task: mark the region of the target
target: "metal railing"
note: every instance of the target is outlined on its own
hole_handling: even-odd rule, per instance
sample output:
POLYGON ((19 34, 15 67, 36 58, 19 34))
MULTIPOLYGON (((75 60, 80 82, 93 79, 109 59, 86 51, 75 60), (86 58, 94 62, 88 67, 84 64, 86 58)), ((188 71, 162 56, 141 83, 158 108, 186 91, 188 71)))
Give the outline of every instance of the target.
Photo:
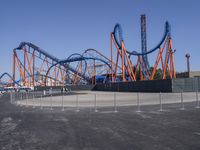
POLYGON ((55 108, 60 108, 63 112, 67 108, 74 108, 78 113, 81 108, 93 108, 94 111, 97 112, 102 108, 112 108, 113 112, 118 112, 118 108, 120 108, 123 106, 133 106, 136 108, 136 112, 142 112, 144 106, 151 105, 156 106, 157 110, 162 111, 165 109, 168 104, 175 104, 182 110, 186 109, 186 105, 188 102, 192 102, 194 107, 200 108, 199 96, 199 92, 195 92, 165 93, 131 93, 109 92, 101 92, 75 93, 71 94, 71 93, 66 94, 62 93, 46 93, 43 91, 33 91, 29 92, 10 92, 10 103, 20 106, 31 107, 35 108, 36 107, 41 109, 45 108, 49 108, 51 111, 55 108))

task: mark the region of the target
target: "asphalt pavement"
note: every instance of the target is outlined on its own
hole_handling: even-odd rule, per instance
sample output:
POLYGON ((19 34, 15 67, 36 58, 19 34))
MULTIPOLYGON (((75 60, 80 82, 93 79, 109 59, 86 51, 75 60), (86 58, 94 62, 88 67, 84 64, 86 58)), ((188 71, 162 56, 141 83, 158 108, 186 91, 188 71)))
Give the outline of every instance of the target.
POLYGON ((42 108, 22 107, 10 104, 9 96, 5 94, 0 99, 0 149, 3 150, 81 150, 200 150, 200 109, 195 108, 195 102, 185 103, 185 110, 180 110, 180 104, 168 104, 164 106, 163 111, 158 111, 159 107, 156 105, 141 107, 141 112, 137 112, 137 106, 128 106, 118 107, 117 112, 113 112, 113 107, 100 108, 97 113, 91 108, 81 108, 79 112, 72 108, 67 108, 63 111, 59 108, 55 108, 53 111, 48 108, 42 108))

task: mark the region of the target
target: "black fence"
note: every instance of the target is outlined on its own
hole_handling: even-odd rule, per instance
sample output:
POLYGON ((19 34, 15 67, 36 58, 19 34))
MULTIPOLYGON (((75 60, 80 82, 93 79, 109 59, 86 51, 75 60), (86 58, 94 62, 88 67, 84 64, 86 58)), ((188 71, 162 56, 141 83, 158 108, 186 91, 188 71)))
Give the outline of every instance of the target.
POLYGON ((94 89, 95 85, 69 85, 71 86, 66 86, 69 90, 74 91, 86 90, 90 90, 94 89))
MULTIPOLYGON (((144 81, 124 82, 110 83, 91 85, 75 85, 65 86, 66 89, 70 91, 90 90, 98 91, 102 91, 129 92, 193 92, 200 91, 200 78, 198 77, 194 78, 180 78, 174 79, 158 80, 144 81)), ((48 89, 56 90, 60 90, 64 88, 61 85, 60 87, 56 86, 54 87, 35 87, 36 92, 38 89, 39 91, 44 90, 50 90, 48 89)))
POLYGON ((97 84, 93 89, 93 90, 98 91, 110 91, 129 92, 193 92, 200 91, 200 78, 178 78, 176 79, 159 80, 145 81, 126 82, 111 83, 101 84, 97 84))

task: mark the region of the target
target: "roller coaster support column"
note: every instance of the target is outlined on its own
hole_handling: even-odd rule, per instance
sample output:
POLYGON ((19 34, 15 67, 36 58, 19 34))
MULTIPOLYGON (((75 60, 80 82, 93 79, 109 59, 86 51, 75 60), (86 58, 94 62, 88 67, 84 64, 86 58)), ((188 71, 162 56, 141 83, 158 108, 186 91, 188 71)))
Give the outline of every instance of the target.
MULTIPOLYGON (((124 51, 124 47, 122 46, 121 52, 122 66, 122 81, 126 81, 125 76, 125 58, 124 54, 125 56, 124 51)), ((121 40, 121 45, 123 45, 123 43, 121 40)))
POLYGON ((24 53, 24 59, 23 57, 24 62, 23 65, 24 63, 23 70, 23 86, 27 85, 26 84, 26 80, 25 75, 26 77, 26 70, 25 72, 26 67, 25 69, 26 63, 26 58, 25 51, 26 53, 26 48, 23 49, 24 53))
POLYGON ((152 73, 150 77, 150 80, 153 80, 154 78, 155 73, 158 66, 161 60, 162 71, 163 69, 162 79, 166 79, 167 73, 168 73, 170 78, 176 78, 176 74, 174 65, 174 61, 173 54, 175 51, 172 50, 172 40, 170 36, 167 36, 165 41, 163 47, 160 48, 158 53, 157 57, 152 73), (163 60, 163 53, 166 48, 166 54, 164 59, 166 60, 163 60))
POLYGON ((112 41, 112 32, 110 35, 111 39, 110 37, 110 42, 111 56, 111 82, 114 82, 114 73, 113 60, 113 54, 112 41))
MULTIPOLYGON (((124 58, 123 56, 124 60, 124 68, 125 66, 124 74, 124 78, 126 74, 126 71, 128 76, 129 76, 131 81, 136 81, 136 78, 133 70, 133 66, 127 52, 124 45, 123 40, 122 43, 122 50, 124 53, 124 58)), ((127 81, 126 77, 125 80, 126 81, 127 81)))
POLYGON ((170 77, 171 78, 176 77, 176 75, 174 65, 173 53, 174 53, 172 49, 172 40, 170 36, 168 37, 167 38, 167 45, 168 43, 167 48, 165 59, 163 72, 163 76, 162 79, 166 79, 167 69, 170 77))
POLYGON ((153 71, 151 75, 150 80, 153 80, 154 78, 154 76, 156 72, 158 65, 160 62, 161 60, 162 66, 163 70, 164 69, 164 65, 163 58, 162 59, 163 52, 165 48, 167 43, 166 42, 165 40, 164 46, 161 48, 159 50, 156 61, 154 65, 153 71))
MULTIPOLYGON (((16 54, 14 49, 13 51, 13 79, 15 82, 15 71, 16 71, 15 69, 16 65, 15 67, 16 60, 15 59, 16 55, 15 57, 16 54)), ((15 83, 13 81, 13 87, 15 87, 15 83)))
POLYGON ((93 83, 91 84, 96 84, 96 64, 94 59, 94 69, 93 78, 94 76, 93 83))
POLYGON ((31 73, 33 73, 32 78, 33 88, 35 85, 35 78, 34 74, 35 70, 35 49, 33 52, 33 63, 32 68, 33 72, 31 73))

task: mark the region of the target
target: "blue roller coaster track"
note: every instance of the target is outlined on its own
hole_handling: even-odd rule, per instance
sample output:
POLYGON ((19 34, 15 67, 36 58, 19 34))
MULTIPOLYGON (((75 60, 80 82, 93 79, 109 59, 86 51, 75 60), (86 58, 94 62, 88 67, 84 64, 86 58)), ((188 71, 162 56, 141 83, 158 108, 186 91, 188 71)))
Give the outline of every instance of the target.
MULTIPOLYGON (((47 72, 46 72, 46 76, 48 76, 49 72, 55 66, 59 64, 68 68, 69 67, 69 64, 68 63, 70 63, 70 62, 85 61, 85 63, 87 63, 86 60, 90 60, 91 59, 91 60, 97 60, 97 61, 100 61, 107 65, 108 67, 111 68, 111 66, 110 63, 102 59, 96 57, 86 57, 82 55, 81 54, 75 53, 70 55, 67 59, 60 60, 60 61, 52 65, 52 66, 49 67, 49 69, 47 70, 47 72), (76 56, 76 57, 72 57, 72 56, 76 56), (76 56, 77 54, 78 56, 76 56)), ((77 75, 81 76, 83 79, 86 80, 87 82, 90 82, 90 77, 89 77, 85 75, 85 70, 84 73, 81 74, 82 73, 76 72, 76 70, 74 69, 74 72, 76 72, 77 75)), ((46 80, 45 83, 46 83, 46 80)), ((87 50, 86 50, 87 51, 87 50)))
POLYGON ((16 48, 14 49, 20 50, 24 49, 22 48, 26 46, 30 47, 35 50, 47 57, 51 59, 56 62, 60 61, 59 60, 59 59, 50 54, 44 50, 29 42, 21 42, 19 46, 16 48))
MULTIPOLYGON (((0 76, 0 80, 4 77, 6 76, 10 78, 8 79, 11 79, 13 82, 14 83, 18 85, 18 86, 22 86, 19 84, 19 81, 15 81, 9 73, 6 72, 4 73, 0 76)), ((5 85, 9 83, 1 83, 1 84, 5 85)))
MULTIPOLYGON (((54 61, 54 63, 52 65, 54 66, 58 64, 59 64, 67 68, 67 70, 69 70, 74 73, 77 74, 79 74, 75 69, 68 65, 66 65, 62 62, 64 62, 64 60, 61 60, 50 54, 44 50, 29 42, 21 42, 19 46, 16 48, 14 49, 18 50, 22 50, 23 48, 23 47, 27 46, 32 48, 34 50, 47 57, 54 61)), ((79 61, 82 59, 76 59, 74 61, 79 61)), ((87 77, 83 75, 84 78, 87 79, 87 77)), ((23 66, 22 62, 21 65, 23 66)), ((71 60, 72 63, 73 60, 71 60)))
MULTIPOLYGON (((162 45, 168 35, 171 38, 170 24, 167 21, 165 24, 165 31, 161 40, 155 47, 151 49, 144 53, 140 53, 136 51, 132 51, 132 52, 127 50, 127 53, 130 55, 138 55, 136 56, 142 55, 146 55, 151 53, 155 51, 160 48, 161 44, 162 45)), ((124 42, 122 29, 121 25, 118 23, 117 23, 114 28, 113 33, 115 41, 119 49, 121 49, 121 42, 124 42)))
MULTIPOLYGON (((87 57, 82 54, 74 54, 70 55, 67 59, 59 59, 54 56, 50 54, 44 50, 33 44, 29 42, 21 42, 19 46, 13 50, 21 50, 26 46, 33 49, 34 50, 48 58, 52 60, 52 62, 51 66, 46 73, 45 77, 48 77, 48 74, 51 68, 54 66, 59 65, 57 64, 64 66, 65 68, 73 73, 78 75, 82 77, 84 80, 89 81, 90 81, 90 78, 85 73, 80 73, 75 69, 71 66, 68 64, 72 62, 83 61, 87 64, 86 60, 90 60, 88 59, 100 61, 105 64, 110 68, 111 68, 111 63, 105 60, 94 56, 88 57, 87 57)), ((165 24, 165 30, 162 38, 160 42, 153 48, 144 52, 131 51, 127 50, 127 52, 129 55, 129 57, 133 55, 138 56, 142 56, 150 54, 159 49, 164 42, 167 37, 170 38, 171 38, 171 32, 170 25, 167 21, 165 24)), ((121 41, 122 42, 124 43, 123 34, 121 25, 117 23, 115 26, 113 31, 114 39, 119 49, 122 49, 121 41)), ((21 80, 15 81, 11 75, 7 73, 4 73, 0 76, 0 80, 5 76, 9 77, 13 82, 15 84, 19 86, 21 86, 20 83, 21 80)), ((31 77, 29 73, 27 77, 31 77)), ((22 66, 23 66, 23 63, 20 62, 22 66)), ((1 84, 7 84, 2 82, 1 84)))
MULTIPOLYGON (((126 50, 126 51, 129 56, 129 58, 132 56, 142 56, 144 64, 143 62, 142 66, 143 64, 142 69, 142 73, 144 77, 146 77, 147 80, 149 75, 150 77, 151 73, 150 67, 147 57, 147 55, 150 54, 159 49, 164 42, 167 37, 170 38, 171 38, 171 33, 170 33, 171 31, 170 26, 168 22, 166 22, 165 25, 165 30, 162 38, 160 42, 153 48, 149 50, 145 49, 144 51, 143 49, 141 53, 136 51, 132 51, 126 50), (146 69, 147 71, 147 72, 145 71, 146 69)), ((124 43, 122 28, 120 24, 118 23, 117 23, 114 28, 113 32, 112 32, 115 42, 116 43, 118 48, 121 50, 122 50, 122 42, 124 43)), ((142 48, 144 48, 143 46, 142 44, 142 48)), ((144 45, 144 40, 143 43, 144 45)), ((146 46, 145 47, 146 49, 146 46)))
MULTIPOLYGON (((84 54, 79 54, 75 53, 71 55, 66 59, 59 59, 54 56, 50 54, 44 50, 33 44, 29 42, 21 42, 19 46, 18 47, 14 49, 14 51, 18 50, 22 50, 26 45, 29 48, 31 48, 36 51, 41 55, 41 54, 48 58, 52 60, 52 64, 50 68, 48 70, 45 76, 45 79, 49 78, 48 74, 51 68, 54 66, 58 65, 58 64, 65 67, 68 71, 72 71, 71 72, 80 76, 85 80, 89 82, 90 81, 90 77, 89 77, 85 74, 86 70, 85 69, 84 73, 80 73, 75 69, 71 66, 68 64, 72 62, 84 61, 86 65, 87 62, 85 61, 90 59, 100 61, 105 64, 111 69, 110 62, 108 62, 103 59, 91 56, 92 57, 87 57, 82 55, 84 54)), ((13 84, 16 84, 18 86, 23 86, 21 85, 20 84, 21 80, 19 80, 15 81, 11 75, 7 73, 3 73, 0 77, 1 80, 4 76, 8 76, 13 82, 13 84)), ((27 75, 25 78, 28 78, 34 76, 32 75, 36 76, 37 74, 30 75, 30 73, 26 70, 28 74, 27 75)), ((19 61, 21 66, 25 68, 24 65, 21 61, 19 61)), ((4 83, 5 86, 8 83, 4 83)), ((92 49, 96 51, 98 50, 92 49)), ((0 83, 3 84, 3 83, 4 82, 0 83)), ((88 50, 90 50, 89 48, 88 50)))

